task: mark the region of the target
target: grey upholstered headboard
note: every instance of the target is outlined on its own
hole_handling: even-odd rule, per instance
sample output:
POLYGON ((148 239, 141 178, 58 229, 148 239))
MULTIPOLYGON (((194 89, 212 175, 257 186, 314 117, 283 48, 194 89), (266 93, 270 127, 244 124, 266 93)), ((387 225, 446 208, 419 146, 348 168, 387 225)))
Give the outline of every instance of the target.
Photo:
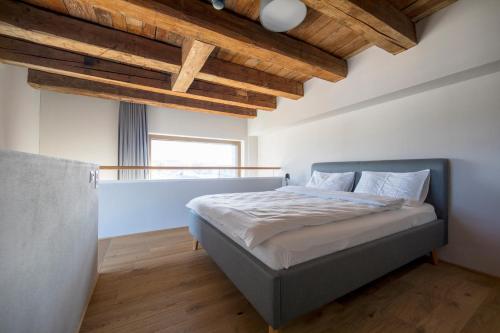
POLYGON ((345 172, 356 171, 355 184, 358 183, 362 171, 397 172, 406 172, 417 171, 427 169, 431 169, 431 179, 429 193, 427 197, 426 202, 434 206, 438 218, 446 220, 448 219, 449 160, 445 159, 413 159, 409 160, 396 160, 374 161, 333 162, 313 163, 311 172, 315 170, 323 172, 345 172))

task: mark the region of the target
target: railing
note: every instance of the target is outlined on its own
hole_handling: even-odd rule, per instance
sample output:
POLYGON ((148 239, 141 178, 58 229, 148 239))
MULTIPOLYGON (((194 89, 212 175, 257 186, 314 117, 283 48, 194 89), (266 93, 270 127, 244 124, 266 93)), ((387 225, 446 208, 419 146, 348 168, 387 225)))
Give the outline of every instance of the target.
POLYGON ((100 166, 100 170, 181 170, 185 169, 202 170, 280 170, 282 167, 242 167, 220 166, 190 166, 192 167, 184 166, 100 166))
POLYGON ((143 170, 148 171, 142 179, 149 179, 153 180, 162 179, 215 178, 240 177, 274 177, 281 176, 280 171, 282 167, 261 167, 251 166, 245 167, 223 166, 101 166, 101 179, 117 179, 116 171, 122 171, 126 170, 133 171, 139 171, 143 170), (102 171, 108 172, 105 175, 102 171))

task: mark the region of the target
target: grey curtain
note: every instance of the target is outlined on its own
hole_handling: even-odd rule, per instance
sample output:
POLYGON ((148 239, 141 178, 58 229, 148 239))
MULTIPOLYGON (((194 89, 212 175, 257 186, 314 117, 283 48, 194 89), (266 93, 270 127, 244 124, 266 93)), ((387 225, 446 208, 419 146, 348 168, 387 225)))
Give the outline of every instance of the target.
MULTIPOLYGON (((136 104, 125 102, 120 102, 119 112, 118 151, 118 166, 149 166, 148 139, 148 121, 146 105, 136 104)), ((148 179, 148 170, 118 170, 118 179, 123 180, 148 179)))

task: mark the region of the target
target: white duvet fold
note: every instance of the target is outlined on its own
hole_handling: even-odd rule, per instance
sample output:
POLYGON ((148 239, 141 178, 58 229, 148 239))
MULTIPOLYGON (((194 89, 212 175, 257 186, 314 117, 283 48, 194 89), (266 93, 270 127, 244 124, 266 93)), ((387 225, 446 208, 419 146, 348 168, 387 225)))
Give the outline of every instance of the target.
POLYGON ((231 224, 232 235, 241 238, 250 249, 280 233, 305 227, 337 222, 379 212, 400 209, 404 200, 366 194, 347 192, 336 192, 298 186, 287 186, 274 191, 222 194, 201 196, 190 201, 187 206, 209 222, 213 221, 222 225, 231 224))

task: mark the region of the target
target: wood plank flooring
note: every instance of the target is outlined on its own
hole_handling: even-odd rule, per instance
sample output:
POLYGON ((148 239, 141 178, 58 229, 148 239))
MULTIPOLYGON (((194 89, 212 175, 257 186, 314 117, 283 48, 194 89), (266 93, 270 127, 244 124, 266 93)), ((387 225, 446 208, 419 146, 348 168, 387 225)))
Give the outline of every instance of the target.
MULTIPOLYGON (((185 228, 114 238, 106 241, 100 248, 104 259, 101 265, 99 279, 80 332, 206 332, 267 333, 267 325, 245 299, 210 259, 203 249, 192 251, 192 240, 185 228)), ((444 263, 432 267, 429 258, 422 258, 356 291, 345 296, 317 311, 294 321, 282 329, 282 333, 375 332, 437 332, 487 333, 500 332, 500 280, 444 263)))

